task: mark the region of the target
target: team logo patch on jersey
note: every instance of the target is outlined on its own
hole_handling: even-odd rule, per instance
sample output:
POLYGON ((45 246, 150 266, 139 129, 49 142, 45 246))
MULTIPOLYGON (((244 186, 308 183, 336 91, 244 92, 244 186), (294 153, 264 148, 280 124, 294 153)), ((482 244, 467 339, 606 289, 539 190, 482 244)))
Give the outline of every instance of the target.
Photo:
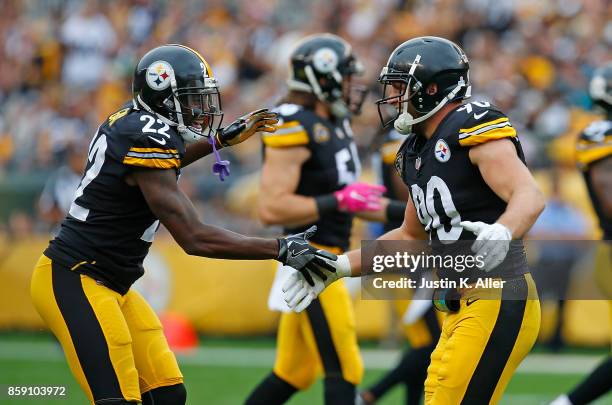
POLYGON ((451 157, 451 153, 450 149, 448 145, 445 141, 440 139, 441 140, 438 140, 435 146, 434 152, 435 158, 439 161, 443 163, 448 161, 451 157))
POLYGON ((152 63, 147 69, 146 80, 149 87, 155 90, 162 90, 170 86, 172 70, 172 68, 168 62, 162 61, 161 60, 152 63))
POLYGON ((328 128, 324 125, 320 123, 315 123, 313 127, 313 133, 315 142, 320 143, 327 142, 330 138, 330 132, 328 128))

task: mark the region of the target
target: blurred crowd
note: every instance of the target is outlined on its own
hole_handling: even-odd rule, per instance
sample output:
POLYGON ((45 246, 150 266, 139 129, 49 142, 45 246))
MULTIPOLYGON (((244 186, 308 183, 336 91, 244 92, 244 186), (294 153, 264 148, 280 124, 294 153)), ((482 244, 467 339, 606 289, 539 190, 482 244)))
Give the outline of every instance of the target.
MULTIPOLYGON (((571 140, 592 118, 586 85, 594 69, 610 58, 612 42, 612 3, 606 0, 233 0, 127 0, 3 0, 0 21, 0 186, 18 178, 69 178, 71 172, 79 172, 85 160, 87 144, 100 122, 129 98, 133 66, 148 49, 164 43, 182 43, 197 49, 207 59, 220 82, 226 123, 251 110, 273 105, 284 92, 288 57, 295 42, 307 34, 332 31, 350 41, 367 68, 363 80, 372 90, 362 115, 355 120, 355 132, 364 162, 379 144, 381 128, 373 101, 379 90, 376 79, 390 52, 403 41, 419 35, 439 35, 460 43, 470 58, 473 99, 487 99, 506 111, 519 133, 531 167, 571 166, 571 140)), ((259 140, 253 139, 231 151, 224 151, 232 161, 232 180, 222 184, 210 175, 210 161, 204 161, 186 171, 181 183, 203 212, 204 220, 246 232, 262 232, 256 221, 239 220, 225 212, 227 207, 247 213, 244 194, 257 193, 252 178, 261 162, 259 140)), ((30 230, 46 231, 62 218, 67 198, 55 195, 49 184, 33 210, 15 210, 5 223, 30 230)))

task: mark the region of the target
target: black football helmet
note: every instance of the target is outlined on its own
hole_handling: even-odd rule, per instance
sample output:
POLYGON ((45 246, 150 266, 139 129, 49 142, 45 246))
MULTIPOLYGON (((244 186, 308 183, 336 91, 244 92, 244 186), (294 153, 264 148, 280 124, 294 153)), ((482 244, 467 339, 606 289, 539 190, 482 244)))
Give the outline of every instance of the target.
POLYGON ((453 42, 439 37, 426 36, 412 39, 405 42, 394 50, 388 60, 387 65, 382 69, 378 81, 383 84, 383 96, 377 103, 379 115, 384 128, 393 123, 397 131, 403 134, 410 133, 412 125, 426 120, 437 112, 448 102, 471 97, 471 87, 469 81, 469 62, 463 50, 453 42), (385 118, 382 110, 386 104, 395 104, 397 113, 390 119, 385 118), (408 102, 419 115, 415 119, 408 112, 408 102))
POLYGON ((589 94, 595 105, 596 105, 604 109, 608 115, 612 115, 612 62, 609 62, 596 70, 591 79, 589 85, 589 94))
POLYGON ((218 86, 209 65, 197 51, 182 45, 170 44, 157 47, 146 53, 140 60, 135 69, 132 88, 135 103, 156 116, 169 125, 176 126, 179 133, 185 141, 190 143, 215 134, 221 125, 223 114, 218 86))
POLYGON ((321 101, 329 105, 333 115, 338 118, 343 118, 351 114, 358 114, 366 94, 365 87, 351 84, 351 75, 361 75, 364 70, 363 65, 353 53, 351 45, 346 41, 338 36, 326 33, 327 34, 316 34, 303 39, 292 52, 290 60, 290 77, 287 82, 289 89, 312 93, 321 101))

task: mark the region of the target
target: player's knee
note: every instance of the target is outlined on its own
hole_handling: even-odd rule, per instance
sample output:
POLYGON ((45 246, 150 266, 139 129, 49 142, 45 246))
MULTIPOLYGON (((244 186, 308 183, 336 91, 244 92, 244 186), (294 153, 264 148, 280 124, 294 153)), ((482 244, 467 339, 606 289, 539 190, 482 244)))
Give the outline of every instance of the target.
POLYGON ((183 405, 186 403, 187 393, 184 384, 180 383, 175 385, 159 387, 142 394, 142 405, 183 405))

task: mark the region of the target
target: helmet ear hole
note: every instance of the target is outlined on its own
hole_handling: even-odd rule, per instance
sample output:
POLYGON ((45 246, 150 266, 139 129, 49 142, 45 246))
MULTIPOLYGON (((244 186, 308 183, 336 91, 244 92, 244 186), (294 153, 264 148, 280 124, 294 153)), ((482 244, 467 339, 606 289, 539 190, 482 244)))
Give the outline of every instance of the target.
POLYGON ((168 98, 163 101, 163 106, 171 110, 174 110, 175 106, 175 103, 170 99, 172 98, 168 98))
POLYGON ((435 95, 438 91, 438 85, 435 83, 431 83, 426 87, 425 91, 427 95, 431 96, 435 95))

